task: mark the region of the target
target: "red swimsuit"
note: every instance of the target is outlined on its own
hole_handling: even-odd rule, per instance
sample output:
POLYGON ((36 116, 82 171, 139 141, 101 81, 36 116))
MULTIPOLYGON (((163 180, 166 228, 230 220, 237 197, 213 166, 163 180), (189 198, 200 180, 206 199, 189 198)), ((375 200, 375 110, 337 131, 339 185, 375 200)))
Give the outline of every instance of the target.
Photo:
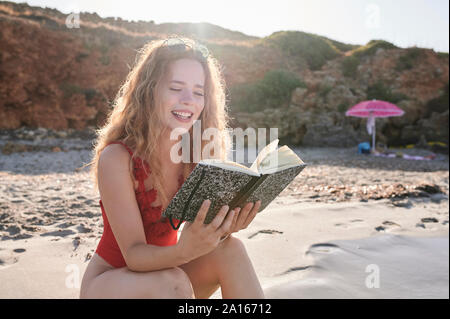
MULTIPOLYGON (((138 183, 138 190, 135 191, 137 201, 143 222, 146 239, 147 244, 162 246, 170 246, 177 243, 177 231, 172 228, 168 219, 164 218, 160 221, 162 212, 161 206, 154 207, 150 205, 156 200, 157 193, 156 189, 145 191, 144 181, 148 176, 146 172, 151 173, 148 163, 138 158, 134 158, 134 175, 138 183)), ((125 267, 126 263, 115 238, 109 223, 101 199, 100 203, 103 219, 104 227, 102 236, 95 252, 115 268, 125 267)), ((122 142, 118 141, 109 144, 121 144, 127 149, 131 157, 133 153, 130 148, 122 142)), ((183 177, 179 176, 179 188, 183 183, 183 177)), ((179 220, 173 219, 174 223, 178 224, 179 220)))

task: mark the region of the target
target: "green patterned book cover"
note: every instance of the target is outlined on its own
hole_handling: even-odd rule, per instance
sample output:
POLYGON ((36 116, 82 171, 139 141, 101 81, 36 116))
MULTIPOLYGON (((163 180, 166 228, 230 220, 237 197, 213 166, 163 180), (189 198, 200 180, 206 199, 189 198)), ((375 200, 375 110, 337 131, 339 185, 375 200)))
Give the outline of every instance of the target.
POLYGON ((232 209, 236 207, 244 207, 245 203, 261 200, 260 211, 264 210, 292 181, 302 171, 306 165, 289 147, 284 146, 277 149, 278 139, 263 148, 250 168, 231 161, 207 160, 200 161, 171 201, 162 216, 183 221, 193 222, 204 200, 208 199, 212 201, 204 223, 209 224, 217 214, 222 206, 227 205, 232 209))

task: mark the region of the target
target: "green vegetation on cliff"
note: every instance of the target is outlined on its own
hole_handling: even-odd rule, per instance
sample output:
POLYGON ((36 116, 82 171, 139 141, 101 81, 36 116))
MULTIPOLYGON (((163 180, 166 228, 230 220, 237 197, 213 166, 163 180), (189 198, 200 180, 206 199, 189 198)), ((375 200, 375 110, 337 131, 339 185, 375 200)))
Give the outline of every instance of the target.
POLYGON ((318 70, 329 60, 333 59, 341 55, 343 53, 339 49, 349 49, 348 45, 333 41, 320 36, 303 32, 293 31, 279 31, 281 32, 276 32, 267 37, 262 39, 260 43, 271 45, 279 48, 295 63, 301 64, 302 60, 306 61, 311 70, 318 70))
POLYGON ((442 113, 449 110, 449 83, 447 83, 444 87, 441 95, 435 98, 428 101, 425 107, 426 112, 426 116, 431 115, 432 112, 441 113, 442 113))
POLYGON ((386 50, 399 48, 393 44, 389 42, 382 40, 370 40, 365 46, 361 46, 358 48, 352 51, 352 55, 358 58, 374 55, 378 49, 382 49, 386 50))
POLYGON ((399 93, 394 93, 389 86, 387 86, 382 82, 380 81, 372 85, 367 88, 367 100, 371 100, 374 99, 386 101, 393 103, 398 103, 399 101, 408 99, 408 98, 405 94, 399 93))
POLYGON ((260 80, 253 83, 247 83, 237 84, 231 87, 230 90, 231 105, 233 111, 252 112, 260 111, 269 108, 277 108, 288 105, 291 99, 291 92, 297 87, 306 87, 306 85, 293 73, 283 70, 273 70, 266 73, 263 79, 260 80))
POLYGON ((356 77, 358 67, 360 63, 360 59, 352 55, 353 56, 348 56, 343 59, 342 62, 341 68, 344 76, 349 78, 356 77))
POLYGON ((400 72, 406 70, 412 69, 414 65, 416 65, 420 57, 423 56, 423 49, 422 49, 415 47, 411 47, 413 48, 408 48, 404 54, 398 58, 396 66, 396 70, 400 72))

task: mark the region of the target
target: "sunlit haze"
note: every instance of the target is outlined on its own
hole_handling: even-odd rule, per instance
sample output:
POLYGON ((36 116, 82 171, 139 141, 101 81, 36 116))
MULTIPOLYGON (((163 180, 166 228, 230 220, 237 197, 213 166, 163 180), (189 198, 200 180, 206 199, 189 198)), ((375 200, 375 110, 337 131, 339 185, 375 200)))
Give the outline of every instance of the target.
POLYGON ((350 44, 364 44, 373 39, 383 39, 401 47, 418 46, 444 52, 449 52, 449 4, 447 0, 374 0, 370 1, 356 0, 279 0, 275 1, 237 0, 215 1, 210 0, 170 1, 138 1, 134 0, 122 1, 92 0, 66 1, 46 0, 29 0, 28 5, 55 8, 64 13, 79 12, 95 12, 102 17, 120 17, 127 20, 153 21, 157 23, 174 22, 208 22, 232 30, 259 37, 267 36, 276 31, 295 30, 317 34, 350 44))

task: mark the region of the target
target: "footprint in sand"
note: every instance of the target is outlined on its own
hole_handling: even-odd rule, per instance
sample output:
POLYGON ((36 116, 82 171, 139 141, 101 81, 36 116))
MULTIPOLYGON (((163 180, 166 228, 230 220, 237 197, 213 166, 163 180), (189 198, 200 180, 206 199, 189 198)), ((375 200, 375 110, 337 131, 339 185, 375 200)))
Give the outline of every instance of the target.
POLYGON ((17 226, 13 225, 14 226, 9 226, 6 230, 6 232, 8 232, 10 236, 16 235, 16 234, 20 233, 21 229, 17 226))
POLYGON ((77 227, 77 231, 80 233, 85 233, 92 232, 92 229, 90 228, 85 227, 84 224, 82 224, 77 227))
POLYGON ((367 226, 367 224, 364 220, 360 219, 355 219, 348 222, 351 224, 343 223, 337 223, 333 225, 335 226, 345 228, 350 228, 363 227, 367 226))
POLYGON ((11 216, 7 213, 3 213, 1 214, 0 215, 0 221, 4 222, 4 220, 5 220, 9 217, 11 216))
POLYGON ((44 223, 45 222, 41 219, 35 216, 35 217, 30 218, 26 219, 26 222, 30 223, 32 225, 43 225, 44 223))
POLYGON ((51 236, 64 237, 65 237, 69 235, 75 234, 75 232, 69 229, 63 230, 59 229, 61 230, 49 232, 39 235, 43 237, 51 236))
POLYGON ((254 237, 260 233, 271 234, 280 233, 278 234, 283 234, 283 232, 275 230, 261 230, 249 236, 248 239, 250 239, 254 237))
POLYGON ((78 247, 80 245, 81 239, 78 235, 77 238, 76 236, 72 242, 74 247, 73 251, 75 251, 78 247))
POLYGON ((439 222, 438 219, 431 217, 425 217, 427 218, 422 218, 421 221, 423 223, 437 223, 439 222))
POLYGON ((100 216, 102 214, 100 213, 93 213, 90 211, 84 211, 86 212, 77 213, 72 216, 82 217, 86 217, 91 218, 96 216, 100 216))
POLYGON ((75 225, 76 224, 70 221, 69 222, 65 222, 58 225, 56 225, 56 227, 61 228, 67 228, 75 225))
POLYGON ((25 234, 21 233, 23 234, 18 234, 14 236, 10 236, 6 235, 2 237, 1 238, 2 242, 4 240, 14 240, 27 239, 33 237, 33 236, 29 234, 25 234))
POLYGON ((18 258, 16 257, 3 257, 0 253, 0 270, 5 269, 10 267, 14 264, 18 262, 18 258))
POLYGON ((36 232, 40 230, 40 228, 38 227, 32 226, 22 225, 21 228, 27 231, 34 232, 36 232))
POLYGON ((386 220, 386 221, 381 222, 383 223, 381 224, 385 226, 381 226, 375 227, 375 230, 379 232, 384 231, 388 231, 392 229, 392 227, 400 227, 402 226, 394 222, 386 220))
POLYGON ((8 268, 17 263, 19 259, 16 255, 26 251, 26 249, 22 248, 18 248, 11 251, 9 250, 1 250, 0 248, 0 270, 8 268))
POLYGON ((390 221, 385 221, 381 224, 388 226, 394 226, 401 227, 400 225, 394 222, 390 221))
POLYGON ((308 266, 304 266, 294 267, 290 268, 282 273, 276 275, 280 276, 293 272, 297 271, 301 271, 306 270, 312 268, 317 268, 316 266, 312 265, 306 265, 308 266))
POLYGON ((340 247, 337 245, 330 243, 317 243, 319 244, 315 244, 311 245, 307 252, 305 253, 306 255, 310 254, 321 253, 319 254, 326 253, 332 253, 338 250, 340 250, 340 247))
POLYGON ((90 199, 88 199, 84 201, 84 205, 85 204, 89 206, 95 203, 94 202, 94 201, 90 199))

